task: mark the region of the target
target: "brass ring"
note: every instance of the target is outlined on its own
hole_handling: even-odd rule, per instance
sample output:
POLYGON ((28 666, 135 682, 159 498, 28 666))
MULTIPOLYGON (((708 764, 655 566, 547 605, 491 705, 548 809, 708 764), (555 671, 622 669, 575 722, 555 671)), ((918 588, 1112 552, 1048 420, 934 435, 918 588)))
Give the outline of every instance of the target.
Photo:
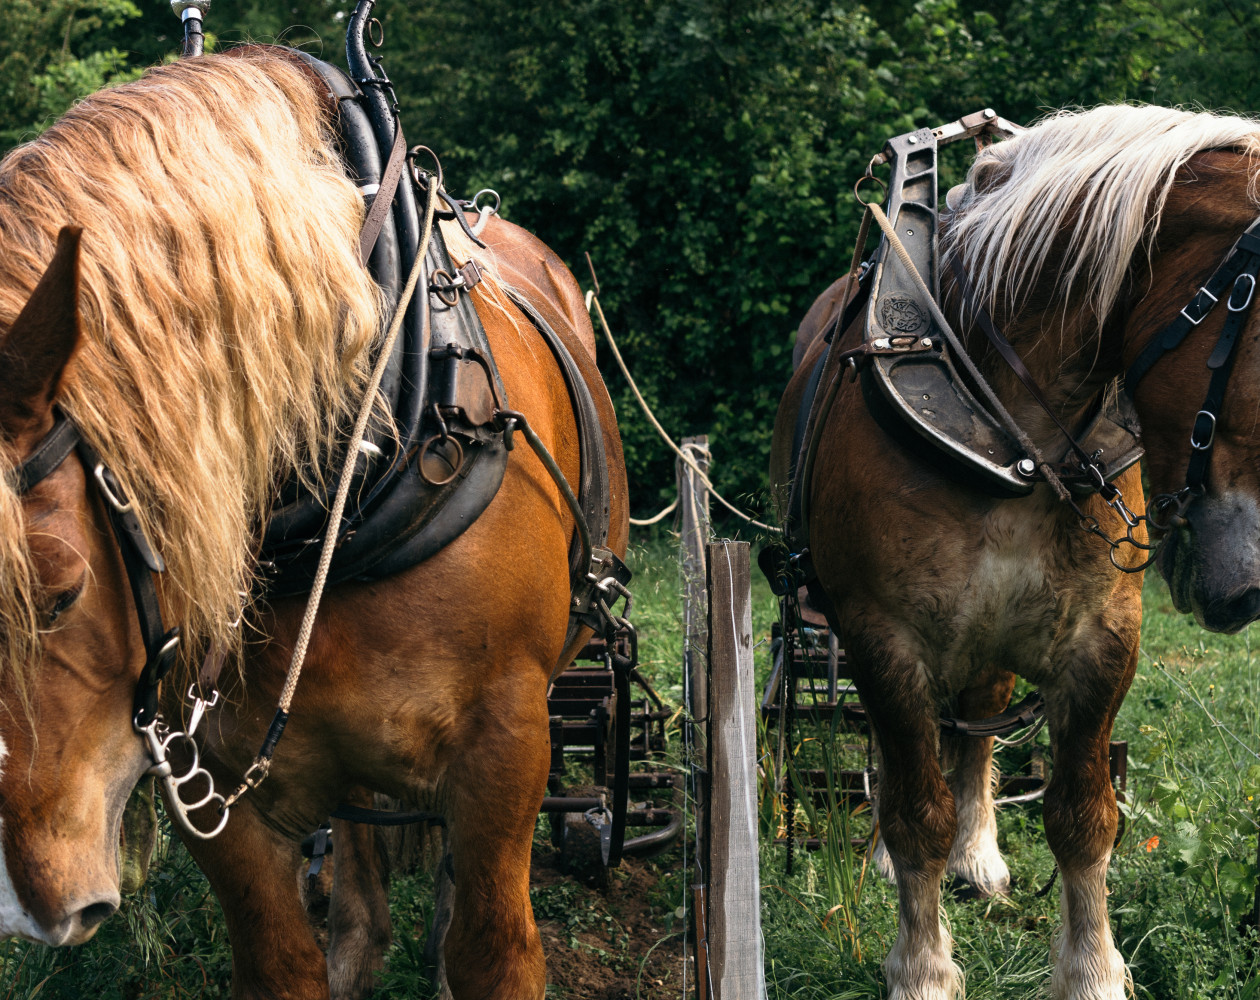
POLYGON ((444 188, 444 180, 443 169, 437 154, 427 146, 418 145, 411 148, 408 153, 408 159, 411 163, 411 170, 413 179, 419 187, 428 187, 421 179, 421 172, 415 161, 419 154, 425 153, 432 159, 436 168, 437 188, 440 190, 444 188))
POLYGON ((368 21, 367 28, 367 34, 369 42, 376 48, 381 48, 384 41, 384 35, 383 26, 378 18, 373 17, 368 21))
POLYGON ((431 436, 424 441, 419 450, 417 461, 417 468, 422 478, 431 485, 440 487, 448 484, 458 476, 463 466, 463 448, 453 436, 444 436, 439 433, 431 436), (453 458, 449 454, 439 456, 434 452, 435 458, 443 462, 451 468, 451 472, 444 476, 435 473, 426 467, 426 458, 435 442, 454 448, 453 458))
POLYGON ((460 285, 455 284, 455 278, 444 269, 438 268, 431 275, 430 292, 435 295, 448 307, 453 307, 457 305, 459 299, 458 292, 460 285), (440 275, 445 281, 439 285, 437 280, 440 275), (450 298, 446 298, 449 292, 450 298))
POLYGON ((888 188, 886 183, 868 172, 860 178, 855 184, 853 190, 854 196, 858 203, 864 206, 874 203, 864 200, 861 195, 860 190, 862 184, 869 181, 879 186, 881 194, 880 201, 886 200, 888 188))

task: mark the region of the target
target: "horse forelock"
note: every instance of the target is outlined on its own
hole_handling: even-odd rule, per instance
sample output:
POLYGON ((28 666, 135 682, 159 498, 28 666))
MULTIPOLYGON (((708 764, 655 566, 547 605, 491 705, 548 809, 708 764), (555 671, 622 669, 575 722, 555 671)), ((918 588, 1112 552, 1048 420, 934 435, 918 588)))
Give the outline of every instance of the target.
MULTIPOLYGON (((1196 153, 1231 148, 1254 159, 1260 151, 1260 121, 1251 118, 1145 105, 1118 105, 1054 112, 1017 137, 994 145, 978 155, 968 174, 968 196, 943 236, 946 254, 960 255, 988 308, 1011 316, 1041 277, 1054 274, 1053 298, 1062 312, 1086 316, 1099 332, 1118 300, 1135 254, 1150 250, 1178 170, 1196 153)), ((1249 191, 1256 200, 1255 174, 1249 191)))
MULTIPOLYGON (((134 498, 144 528, 169 565, 161 586, 166 614, 194 638, 233 644, 241 592, 251 590, 254 543, 279 480, 292 469, 313 481, 321 478, 339 426, 356 405, 365 383, 365 348, 379 330, 379 292, 357 260, 357 238, 363 212, 360 196, 343 172, 322 100, 306 77, 286 59, 259 49, 241 57, 209 56, 152 69, 142 79, 87 97, 37 139, 0 161, 0 331, 9 329, 51 256, 58 232, 66 223, 83 226, 81 277, 82 343, 67 372, 59 400, 134 498)), ((18 497, 0 476, 0 668, 19 668, 37 659, 35 581, 18 497)))

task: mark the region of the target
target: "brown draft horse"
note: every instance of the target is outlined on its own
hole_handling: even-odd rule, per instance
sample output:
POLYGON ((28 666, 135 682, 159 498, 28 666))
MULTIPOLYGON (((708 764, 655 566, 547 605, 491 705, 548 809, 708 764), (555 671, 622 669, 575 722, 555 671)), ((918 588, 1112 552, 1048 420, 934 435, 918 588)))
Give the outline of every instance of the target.
MULTIPOLYGON (((962 986, 938 909, 941 880, 947 870, 988 894, 1007 891, 1010 876, 997 847, 990 780, 992 740, 942 741, 936 720, 943 709, 973 720, 1005 709, 1017 673, 1037 685, 1044 696, 1053 749, 1053 775, 1043 801, 1045 830, 1062 875, 1062 925, 1054 946, 1052 993, 1073 1000, 1121 1000, 1130 976, 1112 938, 1106 907, 1106 872, 1117 827, 1117 806, 1109 780, 1108 743, 1114 718, 1134 675, 1139 645, 1141 573, 1119 573, 1103 540, 1082 530, 1076 514, 1043 484, 1025 499, 996 499, 947 477, 908 452, 870 416, 858 386, 844 385, 823 427, 809 493, 811 551, 817 575, 809 593, 841 638, 879 744, 878 816, 886 869, 899 886, 899 933, 884 963, 891 999, 945 1000, 962 986), (954 769, 943 773, 942 750, 954 769)), ((1260 152, 1260 125, 1247 119, 1126 105, 1056 116, 976 157, 959 210, 941 219, 941 250, 962 259, 988 309, 1069 427, 1079 427, 1104 390, 1197 292, 1259 213, 1255 155, 1260 152)), ((1236 364, 1219 416, 1205 488, 1164 539, 1158 562, 1178 608, 1214 631, 1237 631, 1260 614, 1260 315, 1253 309, 1240 332, 1236 364)), ((1207 361, 1227 320, 1223 304, 1150 369, 1135 391, 1152 491, 1176 495, 1186 481, 1192 425, 1210 380, 1207 361)), ((962 312, 956 287, 945 280, 941 306, 1006 407, 1042 449, 1062 456, 1067 446, 1054 425, 962 312)), ((780 405, 771 473, 782 492, 790 481, 789 454, 804 385, 843 290, 832 286, 800 331, 810 343, 780 405)), ((1084 507, 1113 539, 1126 535, 1120 516, 1094 494, 1084 507)), ((1116 481, 1131 508, 1141 511, 1142 487, 1136 465, 1116 481)), ((861 320, 841 335, 843 349, 859 344, 861 320)), ((1143 557, 1127 548, 1131 568, 1143 557)))
MULTIPOLYGON (((277 482, 296 468, 321 478, 337 434, 363 395, 366 347, 382 326, 377 291, 356 258, 363 200, 341 168, 323 99, 291 62, 259 50, 240 58, 209 56, 151 70, 142 80, 94 95, 0 165, 0 417, 5 465, 17 470, 53 425, 55 406, 71 419, 120 480, 167 571, 159 577, 164 618, 183 625, 187 655, 162 692, 168 718, 177 718, 195 659, 213 639, 237 654, 225 704, 212 712, 202 757, 221 789, 235 786, 260 743, 275 705, 305 600, 260 601, 232 628, 255 571, 252 554, 277 482)), ((380 582, 342 584, 325 594, 286 734, 267 782, 236 805, 223 834, 189 845, 224 908, 234 953, 234 996, 308 998, 364 994, 390 935, 382 893, 349 862, 337 871, 327 963, 313 937, 297 893, 298 843, 356 788, 374 789, 444 814, 453 858, 454 914, 445 941, 448 984, 456 997, 543 997, 545 964, 528 897, 529 846, 549 767, 546 688, 586 633, 563 650, 569 612, 568 552, 575 525, 557 486, 530 448, 514 449, 498 497, 464 534, 429 561, 380 582)), ((150 761, 131 723, 133 693, 144 658, 132 596, 93 472, 73 453, 30 490, 21 491, 11 471, 0 486, 0 591, 3 772, 0 778, 0 933, 57 945, 83 942, 118 905, 119 821, 125 800, 150 761)), ((474 253, 489 276, 472 292, 513 408, 524 413, 571 482, 578 476, 578 434, 565 381, 548 347, 498 285, 513 285, 566 340, 601 408, 612 489, 611 548, 623 554, 627 538, 626 484, 614 414, 593 361, 594 338, 576 281, 545 245, 496 219, 484 231, 488 252, 450 234, 457 263, 474 253)), ((370 835, 341 825, 338 854, 370 853, 370 835)))

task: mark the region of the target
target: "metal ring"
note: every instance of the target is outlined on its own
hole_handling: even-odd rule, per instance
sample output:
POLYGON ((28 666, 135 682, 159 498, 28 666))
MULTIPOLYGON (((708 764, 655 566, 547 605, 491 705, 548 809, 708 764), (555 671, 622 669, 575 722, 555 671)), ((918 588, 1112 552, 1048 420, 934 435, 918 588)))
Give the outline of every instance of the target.
POLYGON ((384 42, 384 35, 383 26, 378 18, 372 17, 368 22, 366 26, 366 34, 369 41, 375 48, 381 48, 384 42))
POLYGON ((416 184, 422 187, 427 186, 421 178, 421 171, 415 162, 418 155, 424 152, 431 158, 436 168, 437 188, 444 189, 444 178, 443 169, 437 154, 430 148, 424 145, 415 145, 409 150, 407 157, 411 164, 412 177, 416 184))
POLYGON ((1207 451, 1213 444, 1216 425, 1216 415, 1207 410, 1201 410, 1196 414, 1195 423, 1190 438, 1190 444, 1193 449, 1199 451, 1207 451), (1206 416, 1209 422, 1206 441, 1199 443, 1196 436, 1198 428, 1198 420, 1199 416, 1206 416))
POLYGON ((494 207, 488 210, 493 214, 497 214, 501 204, 501 200, 499 194, 493 189, 486 188, 477 191, 472 200, 472 206, 474 210, 479 212, 485 210, 479 204, 479 200, 483 194, 493 196, 494 202, 494 207))
POLYGON ((116 495, 106 479, 107 470, 102 461, 96 465, 93 471, 98 486, 105 498, 118 513, 125 514, 133 510, 133 503, 129 500, 125 502, 116 495))
POLYGON ((421 476, 428 484, 439 487, 446 485, 453 481, 459 474, 463 467, 464 451, 458 440, 451 435, 433 434, 423 442, 419 450, 416 465, 421 476), (429 448, 436 441, 449 442, 455 449, 455 462, 450 462, 446 457, 442 459, 452 466, 450 474, 444 477, 431 476, 425 468, 424 460, 429 448))
POLYGON ((435 295, 446 305, 453 308, 459 303, 458 291, 463 285, 462 277, 459 281, 445 269, 439 268, 432 273, 429 289, 431 293, 435 295), (440 275, 445 281, 440 284, 436 281, 440 275), (449 292, 450 298, 446 297, 449 292))
POLYGON ((864 206, 874 203, 863 199, 860 193, 861 184, 868 181, 878 185, 881 191, 881 202, 886 199, 888 190, 887 184, 882 180, 868 173, 859 178, 855 184, 853 190, 854 196, 858 203, 864 206))

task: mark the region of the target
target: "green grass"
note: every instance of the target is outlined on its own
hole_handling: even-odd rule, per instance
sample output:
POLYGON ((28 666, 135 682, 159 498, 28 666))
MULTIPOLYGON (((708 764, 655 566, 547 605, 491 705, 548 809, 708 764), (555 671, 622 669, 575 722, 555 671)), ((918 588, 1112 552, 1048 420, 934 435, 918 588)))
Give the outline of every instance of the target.
MULTIPOLYGON (((1260 700, 1250 635, 1212 636, 1172 610, 1163 583, 1151 575, 1146 587, 1143 653, 1138 673, 1112 735, 1130 743, 1125 833, 1113 856, 1108 879, 1113 929, 1121 953, 1132 968, 1136 997, 1169 1000, 1196 998, 1253 998, 1260 994, 1260 972, 1254 931, 1242 926, 1253 908, 1256 888, 1257 814, 1260 789, 1260 700)), ((847 852, 797 857, 797 872, 785 878, 783 850, 762 849, 763 916, 770 995, 794 1000, 884 996, 880 964, 896 933, 896 895, 890 886, 870 870, 862 878, 863 855, 847 852), (845 917, 856 931, 851 933, 837 917, 845 917)), ((1037 897, 1053 871, 1053 859, 1045 843, 1040 806, 1035 804, 999 811, 999 841, 1013 873, 1011 898, 984 902, 943 901, 943 915, 955 939, 955 958, 964 971, 967 998, 1023 998, 1048 994, 1050 942, 1058 925, 1058 889, 1037 897)), ((836 827, 845 810, 838 807, 823 819, 836 827)), ((854 827, 864 822, 861 814, 847 817, 854 827)))
MULTIPOLYGON (((1117 721, 1114 737, 1130 742, 1126 829, 1109 869, 1110 907, 1117 945, 1132 968, 1138 1000, 1256 1000, 1260 995, 1260 965, 1253 931, 1239 929, 1254 902, 1260 797, 1260 682, 1249 633, 1231 637, 1209 635, 1171 609, 1162 582, 1148 577, 1143 652, 1136 680, 1117 721)), ((76 951, 52 951, 15 942, 0 944, 0 1000, 40 997, 102 999, 228 996, 230 957, 218 907, 181 846, 169 844, 155 864, 151 880, 87 946, 76 951)), ((836 1000, 884 996, 881 962, 896 932, 896 894, 874 871, 864 869, 864 853, 846 848, 847 832, 864 833, 867 819, 837 805, 800 818, 832 833, 829 851, 798 855, 794 874, 785 877, 783 849, 762 847, 763 919, 770 996, 795 1000, 836 1000)), ((1053 870, 1038 805, 1001 810, 998 835, 1016 884, 1009 900, 943 903, 970 1000, 1035 997, 1046 994, 1050 943, 1058 921, 1058 891, 1036 897, 1053 870)), ((664 531, 635 541, 631 556, 643 668, 667 702, 681 699, 681 581, 673 538, 664 531)), ((428 878, 418 875, 397 879, 392 896, 395 937, 379 996, 427 996, 420 948, 429 913, 428 878)), ((535 891, 536 904, 573 934, 609 919, 597 906, 562 884, 535 891)), ((665 930, 678 929, 683 886, 689 883, 677 851, 661 860, 651 903, 665 930)), ((768 640, 776 608, 763 580, 754 571, 754 641, 768 640)), ((608 933, 608 949, 618 968, 635 969, 619 933, 608 933)), ((807 734, 810 760, 825 761, 829 735, 807 734)), ((676 727, 667 752, 673 765, 683 765, 676 727)), ((759 678, 767 671, 768 642, 757 649, 759 678)), ((776 818, 763 799, 763 838, 776 818)), ((835 764, 859 765, 852 750, 835 764)))

